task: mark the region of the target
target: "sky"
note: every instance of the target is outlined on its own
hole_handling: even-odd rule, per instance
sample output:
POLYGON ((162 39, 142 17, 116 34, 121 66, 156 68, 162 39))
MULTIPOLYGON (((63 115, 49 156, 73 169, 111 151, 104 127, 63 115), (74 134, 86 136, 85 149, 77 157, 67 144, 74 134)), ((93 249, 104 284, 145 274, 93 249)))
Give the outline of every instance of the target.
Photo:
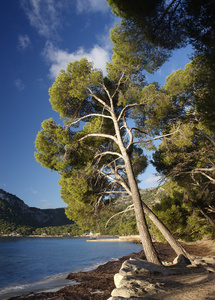
MULTIPOLYGON (((36 136, 41 127, 42 121, 52 117, 56 123, 60 122, 58 114, 52 110, 49 100, 48 90, 52 85, 59 73, 60 69, 65 69, 68 63, 84 57, 93 62, 95 67, 105 71, 106 62, 111 61, 112 47, 109 37, 109 30, 119 21, 112 13, 105 0, 0 0, 0 55, 1 59, 0 72, 0 99, 1 103, 0 132, 0 188, 19 197, 30 207, 49 208, 66 207, 60 196, 59 175, 41 166, 34 158, 36 136)), ((149 82, 154 80, 164 85, 166 77, 178 69, 183 68, 189 61, 187 54, 191 53, 191 47, 174 51, 172 58, 159 69, 154 76, 146 76, 149 82)), ((155 169, 150 165, 141 178, 140 188, 154 187, 158 185, 155 169)))

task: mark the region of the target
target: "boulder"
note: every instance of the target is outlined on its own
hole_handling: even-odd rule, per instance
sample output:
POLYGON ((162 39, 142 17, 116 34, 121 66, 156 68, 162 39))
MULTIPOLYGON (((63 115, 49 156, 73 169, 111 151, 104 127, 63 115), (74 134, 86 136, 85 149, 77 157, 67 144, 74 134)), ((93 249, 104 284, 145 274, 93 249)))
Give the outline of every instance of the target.
POLYGON ((186 266, 191 264, 190 260, 187 258, 182 254, 181 254, 175 258, 173 262, 173 264, 176 264, 182 266, 186 266))
POLYGON ((111 294, 112 297, 121 297, 130 299, 132 297, 144 297, 147 293, 144 291, 145 290, 139 287, 131 286, 129 287, 124 287, 118 288, 113 290, 111 294))
POLYGON ((123 278, 123 276, 118 273, 114 275, 114 283, 116 287, 116 288, 120 287, 120 283, 123 278))
POLYGON ((160 273, 166 275, 168 275, 172 273, 171 270, 169 270, 163 266, 160 266, 144 260, 138 259, 129 259, 131 260, 126 260, 122 265, 121 270, 120 268, 119 274, 122 276, 128 276, 128 275, 132 276, 138 274, 144 275, 148 275, 154 273, 160 273))

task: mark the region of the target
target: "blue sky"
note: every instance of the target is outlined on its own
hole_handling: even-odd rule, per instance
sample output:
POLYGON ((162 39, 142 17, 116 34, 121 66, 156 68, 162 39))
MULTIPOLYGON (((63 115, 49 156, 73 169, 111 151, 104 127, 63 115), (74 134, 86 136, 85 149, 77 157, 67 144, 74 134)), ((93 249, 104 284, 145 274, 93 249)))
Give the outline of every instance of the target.
MULTIPOLYGON (((0 91, 1 107, 0 130, 0 188, 19 197, 28 205, 41 208, 52 208, 66 206, 60 197, 60 188, 58 184, 59 175, 44 168, 34 160, 34 142, 43 120, 53 117, 58 124, 59 120, 58 114, 53 111, 49 102, 48 90, 58 74, 60 69, 65 69, 68 62, 80 59, 82 57, 87 57, 89 61, 93 61, 95 66, 105 71, 105 63, 111 59, 111 43, 109 39, 109 30, 117 20, 112 14, 105 0, 0 0, 0 36, 1 40, 0 49, 1 60, 0 75, 0 91)), ((189 61, 187 55, 191 50, 187 48, 176 51, 170 61, 165 64, 156 74, 153 78, 149 76, 149 81, 154 80, 159 81, 163 86, 166 77, 173 71, 184 67, 189 61)), ((141 188, 156 186, 155 170, 150 166, 142 177, 141 188)))

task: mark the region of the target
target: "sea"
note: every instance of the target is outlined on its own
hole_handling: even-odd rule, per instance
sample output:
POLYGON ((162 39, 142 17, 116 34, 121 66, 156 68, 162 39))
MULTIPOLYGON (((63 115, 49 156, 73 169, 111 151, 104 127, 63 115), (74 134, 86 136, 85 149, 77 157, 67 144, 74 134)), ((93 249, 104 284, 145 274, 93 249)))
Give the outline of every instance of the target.
POLYGON ((133 252, 140 252, 143 246, 128 242, 119 242, 117 239, 113 242, 86 242, 87 238, 71 237, 0 237, 0 300, 5 300, 12 297, 33 292, 35 293, 45 291, 55 291, 67 285, 75 283, 66 279, 67 275, 72 272, 87 271, 94 269, 98 266, 112 260, 115 260, 121 257, 129 254, 133 252))

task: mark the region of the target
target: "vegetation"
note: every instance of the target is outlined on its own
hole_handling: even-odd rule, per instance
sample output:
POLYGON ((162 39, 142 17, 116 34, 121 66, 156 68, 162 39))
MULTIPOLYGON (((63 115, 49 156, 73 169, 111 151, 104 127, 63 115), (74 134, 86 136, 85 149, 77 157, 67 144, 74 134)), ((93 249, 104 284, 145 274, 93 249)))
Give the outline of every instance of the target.
MULTIPOLYGON (((215 179, 214 136, 215 122, 214 104, 215 99, 214 80, 214 1, 183 1, 173 0, 169 2, 161 0, 153 1, 136 1, 135 5, 129 1, 108 0, 115 14, 121 17, 121 24, 115 26, 111 32, 111 38, 113 42, 113 51, 112 62, 106 65, 108 74, 105 78, 101 71, 94 69, 92 63, 84 59, 69 64, 66 70, 62 70, 49 91, 51 105, 64 121, 64 125, 56 125, 53 119, 45 120, 36 139, 36 159, 43 166, 58 172, 62 176, 60 181, 62 198, 67 204, 66 215, 77 223, 83 231, 93 227, 102 232, 102 226, 110 217, 110 213, 124 219, 118 232, 139 232, 147 258, 151 262, 160 263, 153 245, 144 212, 153 235, 157 230, 152 223, 156 226, 178 254, 187 254, 170 232, 169 229, 178 237, 194 240, 205 234, 214 235, 214 187, 215 179), (162 140, 153 156, 153 164, 166 182, 164 187, 168 192, 151 210, 143 197, 142 202, 138 184, 138 177, 145 169, 148 163, 143 148, 154 150, 153 140, 162 140), (195 49, 192 62, 186 66, 185 71, 179 70, 168 76, 165 87, 160 87, 157 82, 146 86, 144 72, 154 72, 169 58, 173 50, 186 45, 190 42, 195 49), (117 205, 111 205, 116 201, 119 194, 131 196, 132 203, 127 209, 122 207, 128 214, 118 214, 117 205), (133 208, 136 219, 136 224, 131 213, 133 208)), ((110 232, 116 231, 115 219, 111 219, 110 232)))
MULTIPOLYGON (((134 212, 134 211, 117 216, 109 222, 108 226, 104 226, 108 220, 112 215, 125 209, 128 205, 132 203, 132 200, 130 196, 121 196, 117 197, 114 203, 114 207, 111 207, 104 211, 100 215, 97 224, 89 228, 85 231, 76 224, 69 220, 65 216, 64 209, 49 209, 42 210, 29 207, 21 200, 17 197, 2 190, 1 189, 0 210, 0 234, 13 235, 17 235, 24 236, 22 235, 65 236, 78 236, 84 234, 89 234, 89 232, 100 232, 100 234, 109 235, 129 235, 138 234, 134 212), (45 222, 41 217, 40 221, 31 221, 35 220, 39 210, 40 214, 48 211, 50 215, 55 216, 50 220, 45 222), (21 213, 21 206, 23 212, 21 213), (30 211, 30 217, 28 216, 30 211), (64 215, 64 219, 62 214, 62 212, 64 215), (50 224, 47 227, 46 224, 50 224), (57 223, 60 226, 56 226, 57 223)), ((150 206, 155 203, 160 201, 163 193, 160 187, 156 188, 141 190, 140 192, 144 197, 149 205, 150 206)), ((45 218, 47 221, 47 214, 45 218)))
POLYGON ((6 192, 1 189, 0 192, 0 234, 12 234, 27 235, 32 234, 33 230, 39 227, 54 226, 59 226, 73 224, 74 222, 67 219, 63 208, 55 209, 40 209, 28 206, 21 200, 16 196, 6 192))
MULTIPOLYGON (((149 62, 150 58, 159 65, 171 55, 173 50, 191 44, 194 50, 192 62, 186 66, 185 70, 178 70, 169 76, 166 81, 166 85, 162 88, 156 83, 144 87, 145 98, 148 102, 147 115, 148 113, 147 125, 154 134, 166 134, 153 157, 153 164, 166 181, 165 188, 170 195, 163 198, 162 202, 154 206, 154 211, 177 237, 193 240, 200 238, 206 234, 214 238, 215 228, 215 220, 214 183, 215 175, 214 146, 215 94, 214 85, 215 75, 214 70, 215 44, 214 39, 215 25, 214 21, 215 9, 214 1, 194 1, 186 0, 180 1, 174 0, 169 2, 161 0, 150 2, 146 0, 142 1, 136 1, 135 5, 128 0, 107 0, 116 15, 121 17, 121 23, 112 29, 111 35, 114 53, 113 58, 119 64, 133 64, 141 66, 146 71, 154 71, 154 69, 145 68, 143 64, 150 66, 149 62), (148 51, 148 62, 142 55, 148 51)), ((152 232, 158 234, 157 229, 150 225, 152 232)))

